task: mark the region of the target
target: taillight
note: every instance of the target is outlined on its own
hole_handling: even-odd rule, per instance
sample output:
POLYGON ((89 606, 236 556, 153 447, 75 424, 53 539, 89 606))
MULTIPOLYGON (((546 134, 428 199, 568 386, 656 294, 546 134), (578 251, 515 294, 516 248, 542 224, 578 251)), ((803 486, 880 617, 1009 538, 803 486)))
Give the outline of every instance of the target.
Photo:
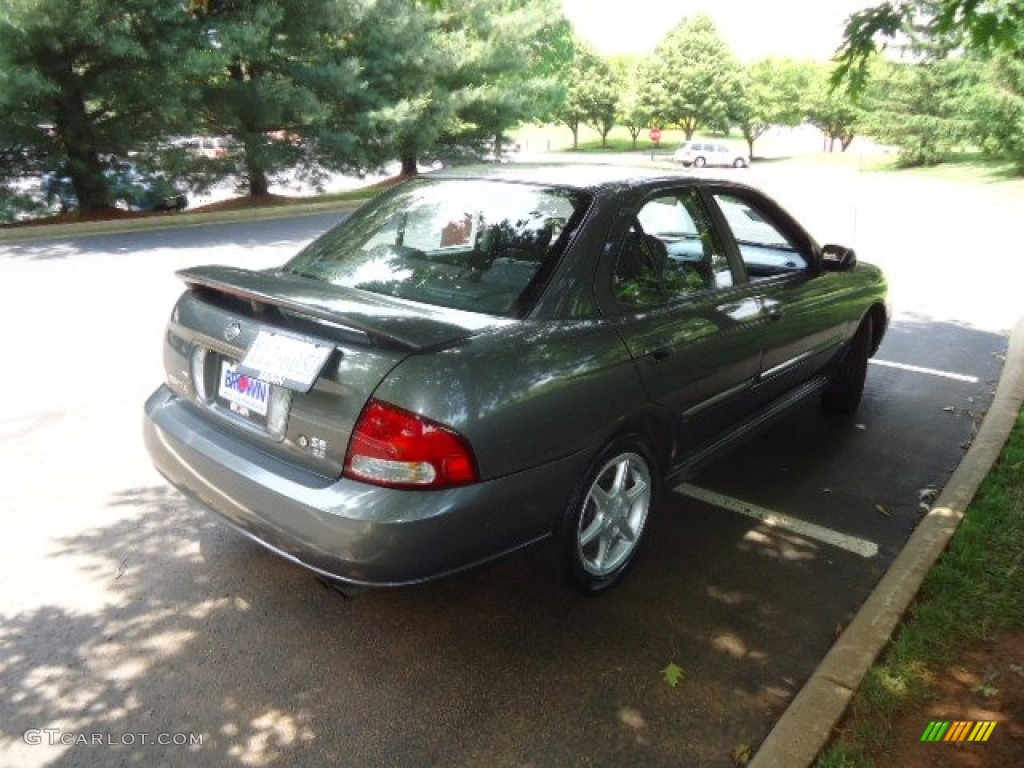
POLYGON ((439 423, 378 400, 371 400, 362 413, 353 432, 345 462, 345 475, 351 478, 383 486, 396 487, 439 488, 468 484, 478 480, 475 458, 469 445, 461 435, 439 423))

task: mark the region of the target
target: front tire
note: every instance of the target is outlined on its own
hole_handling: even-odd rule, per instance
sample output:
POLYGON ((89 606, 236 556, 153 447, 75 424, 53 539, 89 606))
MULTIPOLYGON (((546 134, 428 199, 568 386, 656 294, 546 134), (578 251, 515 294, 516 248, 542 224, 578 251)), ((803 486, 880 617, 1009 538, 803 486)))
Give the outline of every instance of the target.
POLYGON ((632 564, 639 549, 656 493, 655 464, 645 446, 636 438, 624 438, 609 445, 601 454, 588 475, 568 512, 563 528, 563 550, 568 573, 575 587, 586 594, 598 594, 616 584, 632 564))
POLYGON ((706 159, 703 157, 696 157, 693 163, 695 167, 701 168, 706 165, 706 159))
POLYGON ((844 414, 850 414, 856 411, 862 397, 872 339, 872 324, 870 316, 864 318, 842 361, 831 379, 822 393, 822 406, 827 411, 844 414))
POLYGON ((747 164, 743 158, 736 158, 733 163, 733 167, 739 169, 745 168, 747 164))

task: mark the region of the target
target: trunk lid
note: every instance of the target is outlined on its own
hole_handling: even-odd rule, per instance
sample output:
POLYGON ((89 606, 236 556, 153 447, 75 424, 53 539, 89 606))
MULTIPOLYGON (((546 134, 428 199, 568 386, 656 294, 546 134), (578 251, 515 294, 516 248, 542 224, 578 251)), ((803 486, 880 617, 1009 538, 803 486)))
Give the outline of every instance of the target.
POLYGON ((166 334, 164 359, 168 385, 209 417, 260 449, 329 478, 340 476, 351 433, 366 403, 383 379, 408 356, 446 347, 512 320, 415 304, 273 271, 259 272, 227 267, 200 267, 176 273, 189 286, 176 305, 166 334), (303 384, 277 377, 255 375, 240 365, 258 338, 264 343, 270 335, 302 349, 316 349, 315 377, 303 384))

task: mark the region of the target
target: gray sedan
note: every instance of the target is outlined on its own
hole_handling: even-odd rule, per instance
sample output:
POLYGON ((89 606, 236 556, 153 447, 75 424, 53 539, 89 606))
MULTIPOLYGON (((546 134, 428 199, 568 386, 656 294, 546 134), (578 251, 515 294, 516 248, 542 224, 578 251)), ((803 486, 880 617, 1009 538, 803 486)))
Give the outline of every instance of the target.
POLYGON ((172 484, 199 499, 253 540, 341 586, 394 586, 433 580, 554 536, 568 577, 584 592, 597 593, 617 582, 634 561, 660 491, 809 396, 818 396, 826 409, 849 414, 859 403, 869 360, 889 323, 884 276, 841 245, 820 246, 774 202, 748 186, 701 178, 599 167, 505 166, 439 172, 408 181, 370 202, 279 268, 262 271, 210 266, 179 272, 187 288, 173 310, 164 340, 165 380, 145 404, 145 439, 154 463, 172 484))

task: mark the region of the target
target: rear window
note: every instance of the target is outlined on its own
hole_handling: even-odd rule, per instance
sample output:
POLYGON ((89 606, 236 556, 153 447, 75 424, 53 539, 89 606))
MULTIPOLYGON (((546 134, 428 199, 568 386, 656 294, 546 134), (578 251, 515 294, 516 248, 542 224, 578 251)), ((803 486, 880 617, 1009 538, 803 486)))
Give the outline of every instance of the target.
POLYGON ((589 196, 579 191, 497 181, 424 179, 408 183, 373 201, 302 251, 283 268, 288 272, 341 286, 445 307, 508 316, 519 314, 529 290, 548 270, 589 203, 589 196))

